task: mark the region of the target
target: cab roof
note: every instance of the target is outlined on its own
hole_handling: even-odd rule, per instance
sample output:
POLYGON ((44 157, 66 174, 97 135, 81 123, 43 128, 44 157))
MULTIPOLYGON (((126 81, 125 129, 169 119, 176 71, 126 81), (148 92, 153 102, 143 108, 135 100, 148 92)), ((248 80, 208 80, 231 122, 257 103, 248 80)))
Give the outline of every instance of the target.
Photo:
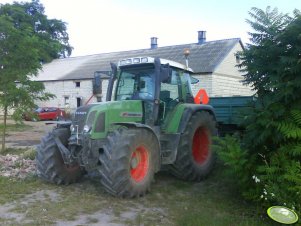
MULTIPOLYGON (((128 58, 118 61, 118 67, 129 66, 143 64, 154 64, 155 60, 155 58, 151 57, 134 57, 132 58, 128 58)), ((159 58, 162 65, 163 64, 168 64, 172 67, 181 69, 193 73, 193 71, 191 68, 184 66, 184 65, 177 62, 165 59, 159 58)))

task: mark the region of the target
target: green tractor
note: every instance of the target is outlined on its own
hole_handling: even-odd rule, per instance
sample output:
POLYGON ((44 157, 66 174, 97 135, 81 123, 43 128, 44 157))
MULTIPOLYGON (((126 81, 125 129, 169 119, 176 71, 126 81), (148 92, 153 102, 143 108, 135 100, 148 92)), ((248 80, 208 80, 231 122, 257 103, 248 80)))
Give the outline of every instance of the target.
POLYGON ((199 181, 207 176, 213 168, 214 158, 211 145, 212 137, 216 135, 216 126, 215 115, 212 107, 204 104, 195 104, 191 89, 192 80, 197 80, 191 77, 192 70, 178 63, 158 58, 144 57, 137 57, 119 61, 118 65, 111 64, 112 70, 107 92, 107 101, 88 105, 77 108, 72 121, 68 123, 58 123, 55 129, 43 138, 37 149, 36 159, 38 176, 47 181, 58 184, 68 184, 78 181, 85 173, 96 172, 100 175, 100 181, 106 191, 115 196, 122 197, 137 197, 145 195, 149 190, 155 174, 164 166, 169 172, 180 179, 192 181, 199 181))

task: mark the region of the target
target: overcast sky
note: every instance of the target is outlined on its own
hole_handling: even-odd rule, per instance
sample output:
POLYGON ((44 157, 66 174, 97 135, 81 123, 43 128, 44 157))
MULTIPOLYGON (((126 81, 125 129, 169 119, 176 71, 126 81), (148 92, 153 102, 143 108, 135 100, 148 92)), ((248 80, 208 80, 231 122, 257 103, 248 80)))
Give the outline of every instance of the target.
MULTIPOLYGON (((249 18, 248 13, 252 7, 264 9, 268 6, 277 7, 280 12, 292 14, 292 11, 296 8, 301 10, 301 0, 186 0, 39 0, 45 6, 45 12, 49 19, 60 19, 68 23, 68 31, 70 38, 70 43, 74 48, 72 56, 77 56, 136 49, 145 49, 150 47, 150 37, 158 37, 158 47, 165 46, 192 43, 197 43, 197 31, 202 30, 207 30, 207 41, 224 39, 229 38, 241 38, 244 43, 248 42, 248 37, 247 32, 250 31, 250 26, 244 21, 249 18)), ((14 2, 12 0, 0 0, 1 4, 14 2)))

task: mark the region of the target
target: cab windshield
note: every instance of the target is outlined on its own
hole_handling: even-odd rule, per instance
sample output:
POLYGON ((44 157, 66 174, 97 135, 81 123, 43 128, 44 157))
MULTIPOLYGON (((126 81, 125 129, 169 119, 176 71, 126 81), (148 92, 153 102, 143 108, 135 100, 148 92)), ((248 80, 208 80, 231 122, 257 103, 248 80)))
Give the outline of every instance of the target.
POLYGON ((155 85, 154 83, 155 79, 154 78, 155 74, 154 67, 144 67, 140 68, 134 67, 136 68, 130 68, 122 69, 117 85, 115 94, 115 100, 154 100, 155 85))

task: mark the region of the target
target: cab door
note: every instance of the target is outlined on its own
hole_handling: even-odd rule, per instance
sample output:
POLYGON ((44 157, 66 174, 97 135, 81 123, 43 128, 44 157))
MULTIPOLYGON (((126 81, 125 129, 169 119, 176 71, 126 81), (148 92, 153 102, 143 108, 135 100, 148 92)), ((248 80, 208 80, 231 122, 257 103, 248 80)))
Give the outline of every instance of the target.
POLYGON ((161 125, 163 125, 164 127, 165 122, 168 117, 179 103, 182 102, 181 83, 179 72, 178 70, 172 69, 172 73, 171 78, 169 81, 161 83, 160 92, 160 97, 159 118, 160 122, 161 120, 161 125))

